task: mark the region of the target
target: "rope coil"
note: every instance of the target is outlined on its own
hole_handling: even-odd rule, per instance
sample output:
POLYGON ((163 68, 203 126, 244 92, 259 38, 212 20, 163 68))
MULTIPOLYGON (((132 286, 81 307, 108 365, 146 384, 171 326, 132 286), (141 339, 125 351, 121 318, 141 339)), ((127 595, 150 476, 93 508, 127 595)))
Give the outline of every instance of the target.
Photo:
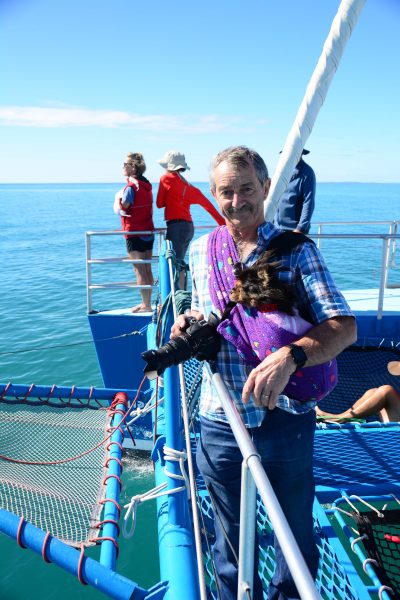
POLYGON ((136 518, 137 509, 140 504, 149 500, 153 500, 163 496, 177 493, 186 490, 189 496, 190 492, 189 483, 185 472, 184 465, 186 458, 186 452, 180 451, 164 446, 163 450, 165 459, 172 462, 178 462, 180 466, 181 474, 172 473, 164 466, 164 473, 171 478, 177 480, 184 481, 185 485, 171 489, 166 489, 169 482, 165 482, 146 492, 133 496, 128 504, 124 505, 126 512, 124 516, 123 529, 123 534, 126 539, 130 539, 133 535, 135 531, 137 519, 136 518), (132 522, 128 530, 128 520, 131 518, 132 522))

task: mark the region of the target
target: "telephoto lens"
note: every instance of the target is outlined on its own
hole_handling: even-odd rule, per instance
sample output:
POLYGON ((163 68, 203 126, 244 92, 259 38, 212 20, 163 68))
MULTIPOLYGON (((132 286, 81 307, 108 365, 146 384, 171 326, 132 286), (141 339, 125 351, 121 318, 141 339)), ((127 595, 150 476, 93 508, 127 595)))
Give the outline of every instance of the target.
POLYGON ((147 364, 144 369, 144 372, 149 379, 154 379, 157 375, 160 376, 168 367, 179 364, 194 357, 200 360, 215 360, 220 347, 220 336, 216 330, 219 320, 217 316, 211 313, 208 321, 203 320, 199 321, 193 317, 186 318, 188 324, 187 329, 179 336, 171 340, 159 348, 146 351, 140 354, 147 364))

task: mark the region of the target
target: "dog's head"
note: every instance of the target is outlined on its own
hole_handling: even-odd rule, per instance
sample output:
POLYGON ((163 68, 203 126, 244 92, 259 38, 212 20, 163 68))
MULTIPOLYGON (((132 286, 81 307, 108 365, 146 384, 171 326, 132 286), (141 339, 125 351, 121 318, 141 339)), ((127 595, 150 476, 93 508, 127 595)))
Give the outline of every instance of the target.
POLYGON ((230 293, 231 300, 249 307, 259 307, 263 305, 273 304, 277 305, 278 309, 289 314, 294 314, 293 308, 295 301, 294 295, 290 287, 280 281, 276 274, 279 263, 270 261, 271 257, 271 253, 266 252, 254 265, 247 267, 243 267, 241 263, 237 263, 234 268, 234 274, 236 278, 235 286, 230 293))

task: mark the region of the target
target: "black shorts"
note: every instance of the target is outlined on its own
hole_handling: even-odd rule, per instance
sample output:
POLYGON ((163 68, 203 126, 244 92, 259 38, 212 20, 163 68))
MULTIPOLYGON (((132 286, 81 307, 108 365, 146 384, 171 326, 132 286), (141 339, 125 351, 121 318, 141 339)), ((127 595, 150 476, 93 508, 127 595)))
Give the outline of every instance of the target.
POLYGON ((145 241, 141 237, 132 235, 127 238, 126 241, 127 252, 145 252, 153 249, 154 241, 154 237, 150 240, 145 241))

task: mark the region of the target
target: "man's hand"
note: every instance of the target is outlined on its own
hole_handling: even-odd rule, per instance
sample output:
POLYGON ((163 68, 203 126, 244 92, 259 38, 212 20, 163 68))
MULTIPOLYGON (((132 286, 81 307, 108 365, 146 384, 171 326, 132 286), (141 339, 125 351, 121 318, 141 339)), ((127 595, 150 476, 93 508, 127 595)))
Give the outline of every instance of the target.
POLYGON ((287 384, 291 375, 295 371, 296 366, 290 354, 290 349, 285 346, 267 356, 257 367, 252 370, 243 388, 242 399, 245 404, 249 402, 251 393, 253 394, 255 406, 265 407, 271 410, 275 408, 280 394, 287 384))
MULTIPOLYGON (((255 406, 264 406, 270 409, 275 408, 279 395, 286 386, 290 377, 297 368, 288 347, 284 346, 266 357, 256 368, 252 370, 243 388, 242 398, 244 403, 248 403, 252 393, 254 397, 255 406)), ((306 367, 325 363, 334 358, 357 339, 357 332, 355 320, 352 316, 341 316, 331 318, 310 329, 302 338, 295 342, 305 350, 307 357, 306 367)))
POLYGON ((171 332, 170 337, 172 339, 181 335, 186 330, 188 326, 187 319, 189 317, 193 317, 199 320, 204 319, 204 315, 198 311, 186 311, 184 315, 179 315, 177 319, 174 323, 171 328, 171 332))

